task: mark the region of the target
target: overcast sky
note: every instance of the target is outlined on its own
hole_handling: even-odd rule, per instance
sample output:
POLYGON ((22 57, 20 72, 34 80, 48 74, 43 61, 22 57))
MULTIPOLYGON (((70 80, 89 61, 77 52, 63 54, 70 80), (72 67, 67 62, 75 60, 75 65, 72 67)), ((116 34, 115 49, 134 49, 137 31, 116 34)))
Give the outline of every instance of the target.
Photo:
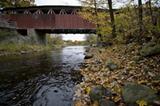
POLYGON ((80 2, 77 0, 35 0, 35 4, 40 5, 80 5, 80 2))

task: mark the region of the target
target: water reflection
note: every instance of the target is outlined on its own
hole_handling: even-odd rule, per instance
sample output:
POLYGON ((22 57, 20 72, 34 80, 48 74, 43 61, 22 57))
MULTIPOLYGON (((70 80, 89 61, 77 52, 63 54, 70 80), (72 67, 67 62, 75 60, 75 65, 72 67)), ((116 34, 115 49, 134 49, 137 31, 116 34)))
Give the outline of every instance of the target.
POLYGON ((53 51, 49 53, 45 53, 37 55, 29 55, 14 57, 6 57, 0 58, 0 105, 5 106, 15 105, 19 105, 30 106, 30 105, 37 106, 68 106, 72 105, 72 101, 73 89, 75 85, 76 81, 72 79, 72 74, 71 76, 72 71, 71 69, 78 66, 82 61, 83 63, 84 54, 83 56, 84 51, 84 47, 82 46, 69 46, 71 47, 66 47, 61 50, 59 50, 53 51))

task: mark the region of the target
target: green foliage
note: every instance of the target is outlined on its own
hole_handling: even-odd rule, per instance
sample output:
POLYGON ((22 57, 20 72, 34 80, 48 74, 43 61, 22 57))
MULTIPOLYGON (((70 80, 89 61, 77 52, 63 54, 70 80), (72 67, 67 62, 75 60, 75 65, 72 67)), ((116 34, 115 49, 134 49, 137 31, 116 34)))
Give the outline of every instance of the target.
POLYGON ((6 29, 0 29, 0 41, 4 40, 10 37, 11 38, 15 36, 16 36, 16 32, 12 30, 6 29))
POLYGON ((160 44, 157 44, 154 42, 150 43, 148 43, 148 44, 144 46, 140 52, 141 56, 146 56, 144 57, 149 56, 150 56, 158 54, 160 54, 160 44))
POLYGON ((141 41, 143 44, 143 39, 148 38, 146 37, 155 38, 153 37, 158 38, 158 37, 160 33, 160 21, 159 23, 160 18, 158 16, 160 15, 157 10, 152 12, 154 13, 153 14, 157 16, 155 17, 154 15, 155 20, 157 24, 158 25, 154 25, 151 18, 152 18, 147 7, 144 7, 143 18, 143 29, 141 34, 139 36, 139 29, 138 18, 137 13, 138 15, 137 9, 133 6, 129 5, 125 8, 123 8, 117 12, 119 12, 120 13, 116 15, 116 20, 115 18, 117 31, 118 36, 117 37, 117 41, 121 43, 129 43, 135 41, 141 41))
POLYGON ((47 35, 47 40, 49 45, 53 46, 53 47, 57 45, 63 45, 63 43, 64 43, 61 35, 47 35))
POLYGON ((79 14, 85 19, 95 24, 97 28, 97 34, 106 35, 110 34, 112 29, 111 30, 110 23, 111 22, 105 20, 109 19, 109 14, 106 14, 106 12, 102 12, 102 11, 97 12, 97 15, 95 15, 95 13, 93 9, 91 8, 83 8, 79 14))
POLYGON ((25 7, 34 5, 34 1, 36 0, 14 0, 16 1, 12 0, 1 0, 0 3, 0 8, 7 7, 25 7))
POLYGON ((126 43, 128 41, 126 40, 130 40, 127 38, 130 38, 136 35, 138 35, 138 28, 137 15, 135 13, 135 9, 132 7, 126 7, 128 8, 124 8, 119 11, 119 14, 116 15, 115 20, 117 32, 118 37, 117 35, 117 40, 122 43, 126 43))
POLYGON ((149 5, 149 0, 145 1, 146 3, 142 5, 143 12, 142 17, 139 16, 139 12, 140 12, 136 5, 135 6, 133 1, 126 1, 126 6, 125 4, 122 8, 115 12, 116 13, 115 16, 116 35, 117 35, 115 40, 111 37, 112 27, 110 20, 109 22, 110 18, 109 13, 105 11, 99 11, 98 8, 103 7, 105 3, 104 4, 103 0, 84 0, 82 4, 86 7, 81 10, 80 14, 84 19, 88 20, 96 25, 97 29, 97 35, 101 35, 101 42, 106 42, 110 41, 113 42, 117 41, 120 43, 127 43, 141 41, 139 42, 143 43, 147 41, 144 39, 151 38, 159 38, 160 30, 160 10, 157 6, 160 4, 159 0, 151 0, 151 5, 149 5), (140 22, 140 18, 142 18, 142 19, 140 22), (96 6, 95 4, 96 2, 96 6))
POLYGON ((39 45, 35 45, 31 44, 33 45, 29 44, 23 44, 9 43, 1 43, 0 46, 0 53, 4 53, 2 52, 7 53, 13 53, 11 54, 16 53, 20 53, 22 51, 28 52, 32 52, 35 51, 33 52, 38 51, 48 50, 51 48, 48 46, 39 45))
POLYGON ((86 43, 89 44, 96 44, 97 40, 97 36, 92 34, 90 35, 86 35, 86 43))
POLYGON ((102 35, 100 36, 96 36, 101 40, 97 40, 97 42, 101 41, 99 42, 105 41, 107 37, 111 35, 112 29, 110 21, 108 21, 110 18, 109 14, 105 11, 106 7, 103 5, 107 4, 107 1, 101 0, 83 0, 82 5, 84 6, 79 13, 83 18, 95 24, 96 28, 96 34, 98 35, 102 35), (104 11, 100 10, 101 7, 102 9, 103 7, 104 11))

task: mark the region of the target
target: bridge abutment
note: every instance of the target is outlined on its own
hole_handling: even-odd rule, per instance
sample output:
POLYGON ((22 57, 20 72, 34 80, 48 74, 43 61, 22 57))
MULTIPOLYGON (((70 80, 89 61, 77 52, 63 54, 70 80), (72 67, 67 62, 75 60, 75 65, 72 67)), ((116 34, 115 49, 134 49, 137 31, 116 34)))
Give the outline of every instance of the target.
POLYGON ((34 29, 27 29, 27 35, 30 36, 31 40, 31 42, 35 44, 46 45, 46 34, 42 32, 38 31, 34 29))

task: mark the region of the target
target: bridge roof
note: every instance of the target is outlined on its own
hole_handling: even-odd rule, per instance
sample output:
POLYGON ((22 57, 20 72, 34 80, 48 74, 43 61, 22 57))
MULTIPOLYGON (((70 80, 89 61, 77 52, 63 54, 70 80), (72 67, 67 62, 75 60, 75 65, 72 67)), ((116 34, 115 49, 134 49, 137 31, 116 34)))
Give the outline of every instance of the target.
POLYGON ((29 9, 27 10, 41 9, 51 9, 49 8, 56 9, 63 9, 61 8, 66 9, 80 9, 83 7, 81 6, 72 6, 58 5, 44 5, 42 6, 36 6, 22 7, 15 7, 17 8, 13 7, 4 8, 0 11, 6 11, 13 10, 17 11, 15 10, 24 10, 29 9))

